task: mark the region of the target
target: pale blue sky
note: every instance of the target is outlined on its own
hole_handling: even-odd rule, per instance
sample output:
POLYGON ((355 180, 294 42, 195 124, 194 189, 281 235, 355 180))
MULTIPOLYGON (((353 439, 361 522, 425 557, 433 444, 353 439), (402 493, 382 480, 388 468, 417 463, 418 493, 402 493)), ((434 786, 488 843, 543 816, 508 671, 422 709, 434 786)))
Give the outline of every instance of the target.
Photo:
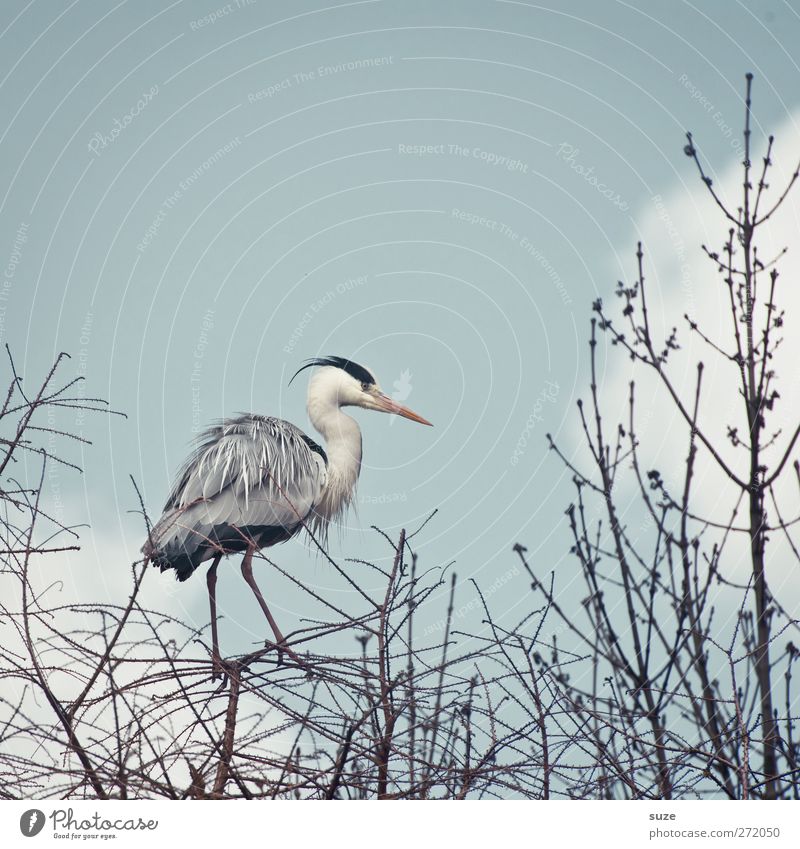
MULTIPOLYGON (((718 170, 736 161, 743 73, 755 71, 758 122, 773 129, 798 107, 800 17, 786 2, 473 2, 177 2, 9 2, 4 3, 0 42, 0 217, 5 270, 2 331, 30 382, 63 350, 74 356, 66 372, 86 374, 86 394, 106 397, 129 418, 85 421, 84 478, 61 474, 46 491, 71 521, 88 521, 87 553, 70 561, 76 583, 91 583, 99 562, 107 575, 135 558, 142 534, 128 475, 137 479, 155 516, 196 426, 240 410, 280 415, 307 429, 304 379, 287 388, 288 378, 306 357, 336 353, 371 366, 385 387, 436 424, 433 430, 362 412, 365 452, 358 511, 332 553, 366 559, 386 555, 381 540, 365 530, 374 523, 394 534, 440 508, 418 543, 426 566, 457 559, 459 574, 488 586, 518 567, 510 546, 521 540, 540 563, 557 568, 569 554, 563 510, 572 495, 569 478, 544 446, 547 430, 570 439, 576 397, 586 377, 586 330, 592 298, 609 294, 629 263, 642 216, 652 214, 653 198, 696 185, 682 150, 684 130, 691 128, 718 170)), ((263 628, 251 598, 232 574, 220 583, 221 607, 251 634, 263 628)), ((334 580, 304 547, 294 542, 273 551, 281 565, 333 592, 334 580)), ((201 577, 171 598, 199 622, 207 615, 201 577)), ((497 588, 492 600, 499 614, 513 612, 527 586, 521 575, 497 588)), ((288 589, 274 602, 288 631, 304 611, 288 589)))

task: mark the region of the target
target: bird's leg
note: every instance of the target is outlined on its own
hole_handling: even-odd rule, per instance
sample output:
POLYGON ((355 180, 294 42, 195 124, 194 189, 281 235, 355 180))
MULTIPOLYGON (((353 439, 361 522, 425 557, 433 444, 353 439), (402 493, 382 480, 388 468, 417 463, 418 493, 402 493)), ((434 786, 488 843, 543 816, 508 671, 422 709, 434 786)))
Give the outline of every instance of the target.
POLYGON ((217 568, 223 554, 217 554, 207 572, 207 584, 210 608, 211 625, 212 635, 212 680, 218 679, 221 675, 220 670, 222 666, 221 657, 219 651, 217 621, 216 602, 215 591, 217 576, 217 568))
POLYGON ((296 662, 302 665, 302 663, 296 654, 286 645, 286 641, 269 609, 263 596, 255 581, 252 570, 252 559, 255 548, 251 545, 247 550, 243 559, 241 568, 243 576, 257 598, 258 602, 270 625, 274 634, 279 652, 284 651, 296 662))

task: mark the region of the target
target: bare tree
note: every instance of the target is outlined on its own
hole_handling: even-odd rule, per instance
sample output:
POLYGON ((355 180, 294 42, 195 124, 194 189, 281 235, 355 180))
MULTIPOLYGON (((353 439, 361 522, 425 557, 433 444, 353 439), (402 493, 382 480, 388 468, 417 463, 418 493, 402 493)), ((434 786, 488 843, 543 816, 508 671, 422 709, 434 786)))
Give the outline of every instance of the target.
MULTIPOLYGON (((670 367, 680 348, 677 328, 658 340, 649 311, 642 244, 638 244, 633 282, 618 284, 621 318, 613 318, 601 299, 595 302, 590 337, 591 383, 588 403, 577 404, 592 467, 580 468, 548 437, 551 447, 572 473, 577 496, 567 511, 574 553, 587 588, 582 618, 561 607, 545 583, 534 576, 534 582, 590 664, 591 672, 578 682, 562 681, 561 696, 574 710, 574 724, 591 764, 583 781, 567 789, 575 795, 673 798, 721 794, 730 798, 799 798, 797 703, 791 672, 798 653, 785 632, 798 626, 768 587, 768 553, 779 534, 788 540, 796 559, 798 550, 791 538, 798 518, 787 506, 782 512, 776 485, 781 476, 799 468, 795 457, 800 424, 786 438, 768 428, 778 400, 774 359, 786 318, 778 302, 780 277, 775 258, 763 258, 758 239, 798 179, 798 168, 774 200, 768 200, 773 139, 770 135, 758 167, 752 163, 751 96, 752 74, 746 80, 741 206, 731 210, 713 186, 690 132, 684 152, 693 162, 728 231, 720 250, 702 247, 727 293, 730 316, 729 338, 713 340, 696 317, 685 315, 686 327, 716 356, 732 367, 733 385, 703 386, 704 363, 697 362, 694 391, 684 398, 670 367), (661 470, 644 468, 637 430, 636 381, 630 383, 626 419, 610 422, 597 379, 599 333, 655 378, 685 426, 685 453, 680 491, 671 491, 661 470), (699 452, 709 455, 735 496, 733 511, 725 517, 703 516, 693 487, 699 452), (732 421, 726 438, 745 461, 727 458, 718 436, 707 429, 702 410, 718 408, 736 392, 744 426, 732 421), (621 479, 632 476, 646 520, 640 527, 627 526, 620 499, 621 479), (734 559, 745 538, 752 573, 745 586, 732 580, 725 561, 734 559), (718 622, 724 608, 736 612, 735 625, 721 637, 718 622), (603 517, 595 522, 589 503, 596 503, 603 517)), ((516 549, 528 568, 523 548, 516 549)))

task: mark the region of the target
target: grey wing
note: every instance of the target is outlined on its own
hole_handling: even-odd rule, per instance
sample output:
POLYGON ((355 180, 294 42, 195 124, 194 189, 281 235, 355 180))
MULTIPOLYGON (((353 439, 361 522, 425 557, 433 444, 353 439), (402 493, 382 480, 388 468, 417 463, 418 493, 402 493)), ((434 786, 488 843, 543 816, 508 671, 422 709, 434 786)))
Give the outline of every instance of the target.
POLYGON ((208 430, 182 470, 165 506, 165 512, 151 534, 153 545, 145 547, 145 553, 162 568, 175 568, 179 578, 184 579, 201 563, 221 551, 240 551, 251 545, 261 547, 287 539, 297 531, 311 511, 327 481, 326 460, 323 450, 292 424, 279 419, 250 415, 224 421, 208 430))

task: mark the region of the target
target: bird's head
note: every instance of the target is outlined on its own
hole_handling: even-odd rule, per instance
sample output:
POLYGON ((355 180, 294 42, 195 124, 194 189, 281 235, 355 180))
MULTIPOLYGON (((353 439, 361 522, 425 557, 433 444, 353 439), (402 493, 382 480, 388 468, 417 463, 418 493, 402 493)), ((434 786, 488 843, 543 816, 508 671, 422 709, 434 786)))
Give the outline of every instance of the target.
POLYGON ((419 423, 431 426, 432 423, 387 395, 382 391, 372 371, 350 360, 334 356, 308 360, 295 374, 292 380, 302 371, 308 368, 317 368, 309 383, 308 399, 310 408, 315 402, 334 403, 339 406, 356 406, 366 409, 395 414, 419 423))

